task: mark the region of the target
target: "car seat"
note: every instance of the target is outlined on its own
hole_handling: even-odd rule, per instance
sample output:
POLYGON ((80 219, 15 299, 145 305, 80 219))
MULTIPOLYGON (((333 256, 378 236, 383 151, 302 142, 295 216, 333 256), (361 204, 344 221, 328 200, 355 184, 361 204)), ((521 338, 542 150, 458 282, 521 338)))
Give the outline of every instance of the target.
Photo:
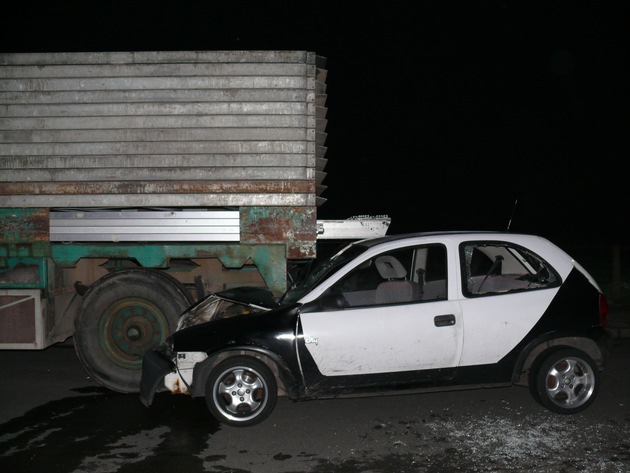
POLYGON ((420 299, 420 285, 407 279, 407 272, 402 264, 398 259, 391 255, 385 255, 376 258, 375 265, 379 274, 384 281, 377 286, 375 300, 375 304, 383 304, 414 301, 420 299))

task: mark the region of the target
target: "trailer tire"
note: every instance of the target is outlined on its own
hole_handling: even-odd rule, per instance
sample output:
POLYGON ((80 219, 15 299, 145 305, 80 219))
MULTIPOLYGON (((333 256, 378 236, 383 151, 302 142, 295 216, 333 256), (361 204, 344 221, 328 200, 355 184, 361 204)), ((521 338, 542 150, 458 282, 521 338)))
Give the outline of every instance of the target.
POLYGON ((75 321, 74 344, 79 359, 89 374, 106 387, 115 391, 126 393, 139 392, 143 354, 164 342, 167 336, 174 330, 178 318, 192 303, 192 299, 178 281, 164 273, 143 269, 127 269, 110 273, 94 283, 85 295, 75 321))

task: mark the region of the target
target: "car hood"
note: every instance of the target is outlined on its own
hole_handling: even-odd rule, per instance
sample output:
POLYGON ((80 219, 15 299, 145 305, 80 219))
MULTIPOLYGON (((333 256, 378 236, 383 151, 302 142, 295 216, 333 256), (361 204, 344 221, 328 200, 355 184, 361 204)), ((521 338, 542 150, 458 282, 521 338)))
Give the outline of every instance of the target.
POLYGON ((180 330, 203 323, 238 316, 245 316, 269 311, 278 307, 278 304, 269 290, 263 288, 249 287, 239 287, 211 294, 187 310, 179 319, 176 331, 180 330))
POLYGON ((278 306, 277 302, 272 293, 267 288, 253 287, 238 287, 212 294, 223 299, 245 304, 249 304, 264 307, 270 309, 274 308, 278 306))

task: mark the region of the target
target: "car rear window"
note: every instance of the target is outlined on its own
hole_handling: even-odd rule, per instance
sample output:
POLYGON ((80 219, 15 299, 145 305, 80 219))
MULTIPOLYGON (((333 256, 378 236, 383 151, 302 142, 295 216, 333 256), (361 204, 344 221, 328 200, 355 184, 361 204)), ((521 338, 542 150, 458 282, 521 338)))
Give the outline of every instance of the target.
POLYGON ((460 247, 460 258, 462 266, 462 282, 463 292, 466 297, 474 297, 520 291, 527 291, 555 287, 560 284, 560 276, 543 258, 521 246, 506 242, 473 241, 462 243, 460 247))

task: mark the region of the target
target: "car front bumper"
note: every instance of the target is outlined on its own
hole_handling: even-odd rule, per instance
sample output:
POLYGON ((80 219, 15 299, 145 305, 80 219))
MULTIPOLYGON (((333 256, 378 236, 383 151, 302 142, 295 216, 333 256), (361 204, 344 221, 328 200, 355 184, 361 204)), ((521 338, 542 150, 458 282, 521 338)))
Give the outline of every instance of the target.
POLYGON ((174 363, 157 350, 153 350, 146 353, 143 359, 142 366, 142 374, 140 386, 140 398, 142 403, 148 407, 152 404, 155 393, 164 388, 164 377, 175 369, 174 363))

